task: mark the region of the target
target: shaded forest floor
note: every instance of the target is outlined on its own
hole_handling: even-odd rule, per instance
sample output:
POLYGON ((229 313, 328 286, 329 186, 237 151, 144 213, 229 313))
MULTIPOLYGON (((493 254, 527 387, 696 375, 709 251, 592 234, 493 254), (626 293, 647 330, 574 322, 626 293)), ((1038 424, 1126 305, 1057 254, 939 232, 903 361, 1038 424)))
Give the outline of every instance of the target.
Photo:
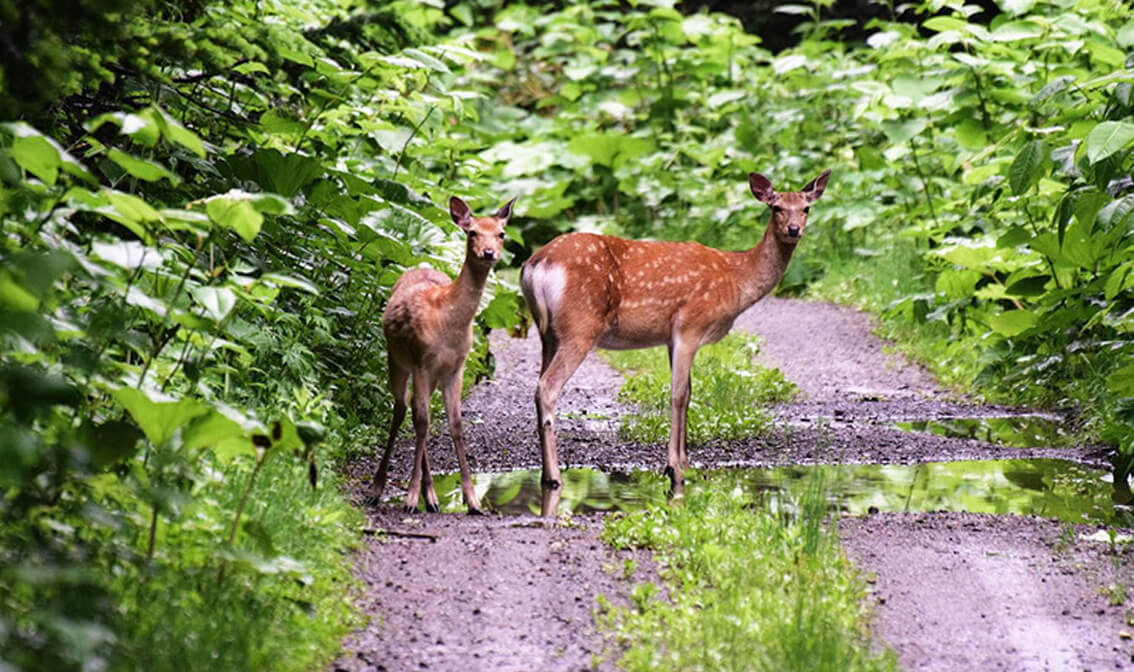
MULTIPOLYGON (((1124 587, 1134 586, 1130 553, 1112 553, 1106 544, 1081 540, 1094 529, 1032 517, 942 513, 845 516, 839 526, 848 553, 871 579, 877 634, 907 669, 1134 669, 1126 604, 1113 604, 1124 587)), ((600 516, 574 516, 572 526, 546 529, 527 517, 402 514, 394 504, 370 510, 373 528, 419 535, 370 540, 357 559, 363 588, 358 601, 372 621, 348 640, 335 670, 500 669, 572 670, 614 667, 590 615, 598 595, 624 602, 635 581, 649 578, 648 555, 636 554, 637 573, 627 578, 620 569, 629 554, 613 552, 599 541, 600 516)), ((762 337, 764 363, 781 368, 802 390, 798 400, 776 407, 777 427, 770 435, 690 446, 694 467, 820 463, 898 464, 960 460, 1055 457, 1101 466, 1103 454, 1096 446, 1009 448, 976 440, 902 431, 894 422, 997 416, 1019 411, 974 403, 940 389, 928 372, 889 351, 871 331, 869 319, 857 311, 824 303, 767 298, 743 314, 735 325, 762 337)), ((513 339, 493 334, 497 376, 471 389, 462 407, 474 470, 483 472, 540 466, 531 399, 538 370, 538 338, 513 339)), ((640 468, 661 471, 665 446, 640 446, 618 439, 620 408, 615 397, 622 378, 592 352, 571 381, 560 404, 560 457, 565 466, 591 466, 606 470, 640 468)), ((438 471, 456 468, 449 438, 441 430, 431 444, 430 457, 438 471)), ((390 472, 397 478, 408 474, 412 441, 403 440, 390 472)), ((366 459, 352 466, 355 496, 360 498, 374 463, 366 459)), ((444 418, 434 418, 434 427, 443 430, 444 418)))

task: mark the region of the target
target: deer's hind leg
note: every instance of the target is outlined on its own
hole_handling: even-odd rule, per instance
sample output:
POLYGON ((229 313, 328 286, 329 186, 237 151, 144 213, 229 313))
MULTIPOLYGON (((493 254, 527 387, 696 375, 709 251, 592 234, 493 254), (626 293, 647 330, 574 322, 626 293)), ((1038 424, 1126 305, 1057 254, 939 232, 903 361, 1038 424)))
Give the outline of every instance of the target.
POLYGON ((389 385, 394 401, 393 415, 385 448, 378 468, 375 475, 366 501, 371 504, 378 504, 387 484, 388 470, 395 441, 406 414, 408 398, 408 383, 410 370, 396 363, 391 356, 389 360, 389 385))
POLYGON ((575 334, 569 339, 557 337, 553 332, 541 333, 543 344, 543 365, 535 395, 537 422, 543 465, 541 480, 541 516, 552 517, 557 515, 562 483, 558 459, 555 414, 559 397, 564 386, 577 369, 597 341, 600 330, 596 328, 593 333, 575 334))
POLYGON ((419 492, 426 495, 427 509, 433 512, 440 511, 429 470, 427 448, 430 421, 429 414, 429 402, 434 383, 425 367, 416 367, 413 372, 412 412, 415 435, 415 450, 411 477, 407 490, 405 505, 407 512, 417 511, 419 492))

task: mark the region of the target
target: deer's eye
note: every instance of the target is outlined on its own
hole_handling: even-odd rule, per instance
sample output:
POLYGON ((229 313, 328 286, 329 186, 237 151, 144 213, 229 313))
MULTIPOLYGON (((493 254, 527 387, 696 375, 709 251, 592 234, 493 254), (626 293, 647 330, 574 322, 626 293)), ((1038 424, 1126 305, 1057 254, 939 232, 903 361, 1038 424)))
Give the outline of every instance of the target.
POLYGON ((470 238, 474 238, 479 235, 478 231, 471 229, 467 232, 470 238))
POLYGON ((804 207, 803 211, 805 212, 803 213, 809 213, 809 206, 805 207, 804 207))
POLYGON ((774 213, 781 213, 783 209, 782 208, 781 206, 775 205, 772 208, 774 213))
POLYGON ((500 232, 498 235, 499 239, 504 240, 505 238, 505 234, 504 232, 500 232))

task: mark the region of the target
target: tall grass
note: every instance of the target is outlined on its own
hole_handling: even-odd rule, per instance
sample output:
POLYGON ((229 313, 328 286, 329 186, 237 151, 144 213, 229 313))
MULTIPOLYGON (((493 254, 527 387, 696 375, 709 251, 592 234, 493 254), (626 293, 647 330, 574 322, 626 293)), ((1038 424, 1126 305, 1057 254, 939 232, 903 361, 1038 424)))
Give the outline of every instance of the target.
POLYGON ((826 469, 817 469, 792 492, 754 494, 738 488, 725 471, 701 481, 693 480, 679 505, 656 504, 636 513, 607 517, 602 538, 616 548, 651 548, 659 565, 662 585, 644 584, 635 589, 632 607, 622 608, 600 601, 599 623, 625 652, 618 663, 626 670, 748 670, 830 672, 895 670, 896 664, 892 652, 872 652, 864 584, 843 553, 827 511, 826 469))
MULTIPOLYGON (((689 441, 698 442, 713 438, 735 438, 763 432, 768 428, 771 416, 761 407, 767 403, 789 400, 798 389, 777 370, 763 367, 754 362, 760 346, 756 337, 731 332, 719 342, 702 348, 698 351, 691 373, 693 389, 688 416, 687 433, 689 441)), ((670 376, 666 351, 661 347, 639 350, 604 352, 606 359, 628 377, 619 392, 619 400, 637 405, 641 413, 625 416, 620 431, 624 438, 645 443, 664 440, 668 435, 670 419, 670 376)))

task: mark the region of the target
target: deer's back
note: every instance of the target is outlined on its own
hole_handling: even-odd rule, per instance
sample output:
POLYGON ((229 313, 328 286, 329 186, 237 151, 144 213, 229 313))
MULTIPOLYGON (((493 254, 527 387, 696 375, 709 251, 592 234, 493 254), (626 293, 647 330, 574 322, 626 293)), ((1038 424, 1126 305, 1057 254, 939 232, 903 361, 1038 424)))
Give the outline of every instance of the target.
POLYGON ((682 322, 718 325, 726 332, 735 316, 731 311, 739 292, 732 270, 736 265, 735 255, 689 242, 639 241, 595 234, 573 233, 555 238, 525 264, 525 292, 539 320, 540 305, 550 313, 554 323, 557 314, 564 314, 557 322, 585 323, 581 328, 560 324, 556 329, 583 328, 597 331, 600 346, 610 348, 638 348, 670 342, 675 328, 682 322))
POLYGON ((448 276, 438 270, 421 268, 408 270, 396 282, 389 299, 382 320, 390 356, 400 364, 409 367, 420 365, 426 353, 433 357, 443 357, 449 359, 458 357, 462 360, 471 345, 471 324, 467 334, 446 334, 445 311, 446 301, 452 282, 448 276))

